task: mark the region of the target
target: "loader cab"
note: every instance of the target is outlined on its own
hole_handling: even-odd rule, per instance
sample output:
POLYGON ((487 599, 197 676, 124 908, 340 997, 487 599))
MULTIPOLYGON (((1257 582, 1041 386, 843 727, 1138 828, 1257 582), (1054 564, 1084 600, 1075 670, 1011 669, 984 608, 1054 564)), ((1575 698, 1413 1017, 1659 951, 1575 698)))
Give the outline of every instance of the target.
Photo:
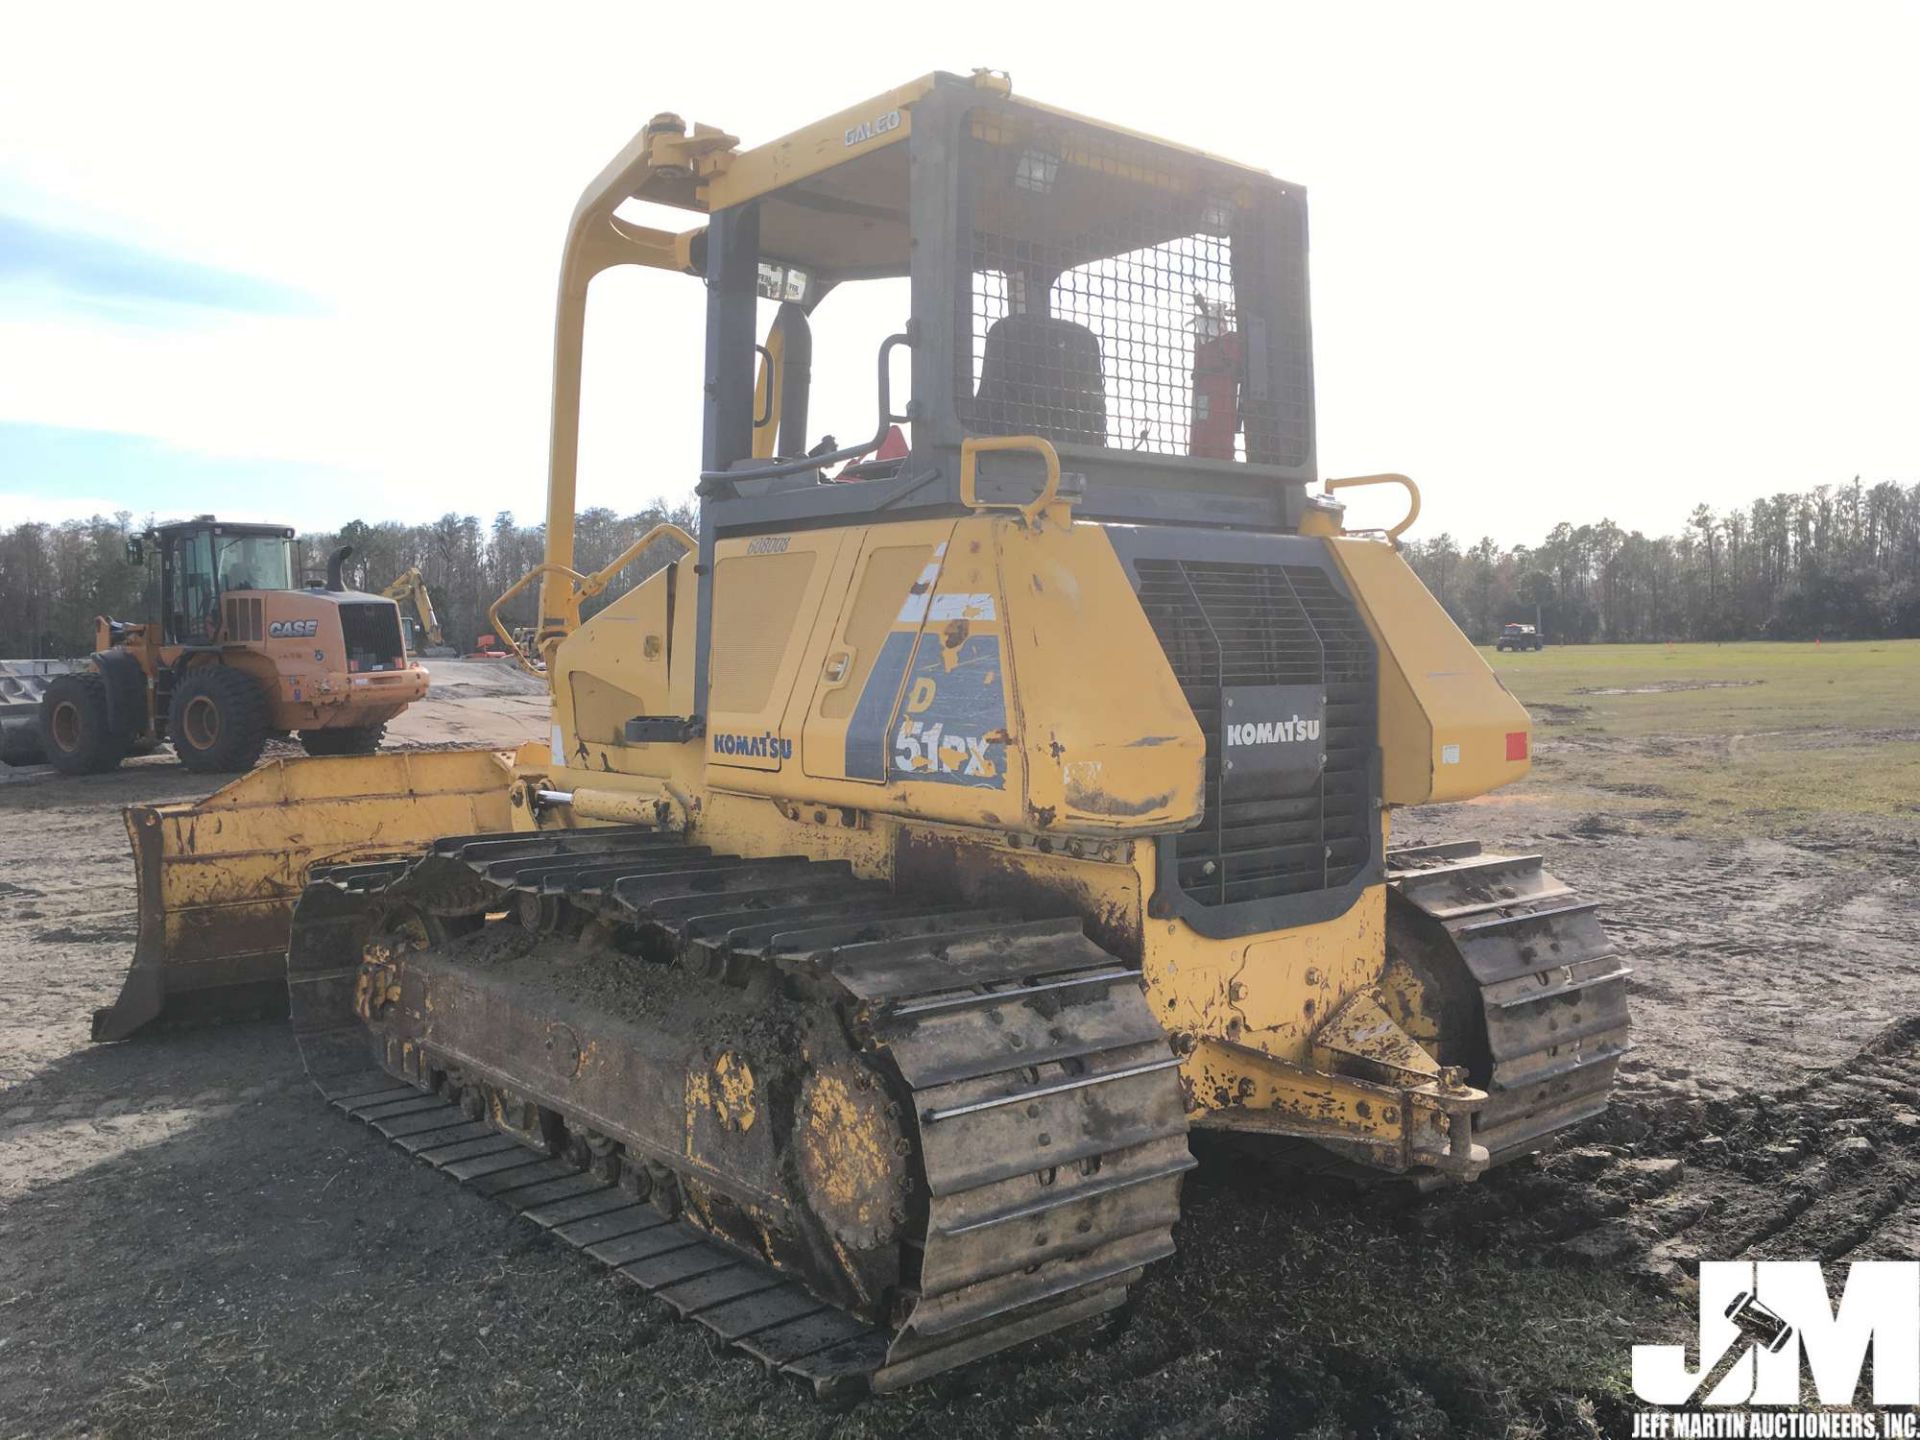
POLYGON ((164 644, 213 645, 222 632, 222 597, 230 592, 292 590, 292 531, 286 527, 223 523, 203 516, 191 522, 158 527, 146 537, 160 556, 159 605, 164 644))

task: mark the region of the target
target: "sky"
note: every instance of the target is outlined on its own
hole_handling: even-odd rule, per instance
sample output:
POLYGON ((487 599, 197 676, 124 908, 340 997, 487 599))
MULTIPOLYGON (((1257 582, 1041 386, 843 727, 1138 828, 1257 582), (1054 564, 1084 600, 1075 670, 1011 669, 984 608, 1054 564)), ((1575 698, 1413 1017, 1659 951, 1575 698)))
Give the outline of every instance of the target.
MULTIPOLYGON (((929 70, 1007 69, 1016 92, 1263 167, 1309 190, 1320 473, 1408 472, 1425 495, 1416 535, 1532 542, 1561 519, 1671 532, 1692 508, 1853 478, 1920 480, 1920 84, 1920 4, 1221 4, 1150 11, 1136 4, 969 4, 964 27, 943 6, 728 6, 727 19, 627 5, 60 6, 0 3, 0 524, 114 511, 224 514, 329 529, 349 520, 543 514, 553 293, 565 223, 582 187, 650 115, 667 108, 757 144, 929 70)), ((589 323, 580 503, 629 510, 690 495, 698 458, 701 286, 687 277, 625 270, 596 281, 589 323)), ((843 440, 870 424, 872 337, 816 335, 816 403, 852 407, 843 440)), ((1387 494, 1352 501, 1352 523, 1390 522, 1401 503, 1387 494)))

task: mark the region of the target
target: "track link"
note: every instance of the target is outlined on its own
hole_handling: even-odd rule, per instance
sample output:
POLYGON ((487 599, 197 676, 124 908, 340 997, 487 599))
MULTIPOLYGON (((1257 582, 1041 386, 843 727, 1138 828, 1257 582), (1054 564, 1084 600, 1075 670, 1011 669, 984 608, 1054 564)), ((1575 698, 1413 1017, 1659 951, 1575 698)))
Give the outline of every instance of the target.
MULTIPOLYGON (((1139 989, 1139 974, 1090 942, 1078 918, 1040 919, 898 895, 833 861, 723 856, 641 827, 448 838, 415 860, 319 870, 296 910, 288 973, 294 1024, 309 1071, 331 1101, 418 1157, 510 1206, 761 1360, 828 1391, 889 1390, 1114 1308, 1146 1265, 1171 1254, 1181 1175, 1192 1166, 1174 1058, 1139 989), (542 1134, 451 1096, 430 1027, 412 1051, 355 1016, 354 998, 368 983, 361 948, 399 910, 457 918, 506 911, 533 925, 584 918, 645 940, 647 960, 609 952, 608 963, 679 966, 721 995, 748 985, 822 998, 860 1060, 886 1072, 904 1163, 897 1285, 875 1303, 807 1264, 803 1245, 756 1243, 698 1199, 712 1179, 642 1133, 607 1126, 607 1107, 532 1080, 522 1091, 573 1134, 620 1141, 616 1165, 542 1134), (661 1169, 681 1171, 678 1186, 658 1184, 661 1169)), ((827 1216, 837 1244, 858 1245, 870 1214, 827 1216)), ((458 969, 457 949, 420 965, 458 969)))
POLYGON ((1489 855, 1475 841, 1393 849, 1386 854, 1390 903, 1427 953, 1428 964, 1471 978, 1483 1020, 1486 1051, 1471 1067, 1473 1083, 1490 1091, 1489 1103, 1475 1116, 1475 1135, 1496 1165, 1538 1149, 1557 1133, 1606 1110, 1621 1058, 1631 1050, 1626 981, 1630 973, 1598 922, 1595 903, 1580 901, 1571 889, 1544 870, 1540 855, 1489 855))

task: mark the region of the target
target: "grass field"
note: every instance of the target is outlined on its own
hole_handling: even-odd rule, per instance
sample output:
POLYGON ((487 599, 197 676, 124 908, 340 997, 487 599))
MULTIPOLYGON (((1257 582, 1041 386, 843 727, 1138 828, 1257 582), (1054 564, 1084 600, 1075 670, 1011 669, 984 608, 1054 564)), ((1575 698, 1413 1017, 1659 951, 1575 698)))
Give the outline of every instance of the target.
POLYGON ((1540 652, 1484 653, 1506 685, 1532 710, 1536 724, 1536 768, 1528 786, 1551 785, 1566 800, 1583 789, 1609 808, 1657 810, 1665 817, 1767 831, 1791 828, 1818 814, 1894 815, 1920 813, 1920 640, 1826 643, 1766 643, 1556 647, 1540 652))

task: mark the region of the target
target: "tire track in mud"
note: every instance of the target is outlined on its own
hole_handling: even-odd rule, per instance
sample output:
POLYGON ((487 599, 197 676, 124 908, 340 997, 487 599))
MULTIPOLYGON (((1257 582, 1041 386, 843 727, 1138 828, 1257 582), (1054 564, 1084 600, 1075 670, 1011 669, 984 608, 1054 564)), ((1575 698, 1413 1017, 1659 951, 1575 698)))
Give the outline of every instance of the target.
POLYGON ((1859 825, 1812 830, 1781 839, 1700 839, 1653 834, 1582 835, 1577 826, 1540 836, 1551 864, 1600 908, 1602 922, 1635 971, 1628 985, 1638 1050, 1623 1063, 1618 1093, 1634 1101, 1726 1099, 1742 1091, 1785 1089, 1820 1067, 1839 1064, 1888 1024, 1920 1012, 1920 898, 1913 840, 1894 831, 1859 825))
POLYGON ((1657 1287, 1683 1291, 1692 1284, 1701 1260, 1911 1258, 1920 1237, 1920 1016, 1890 1027, 1847 1061, 1792 1087, 1706 1103, 1622 1104, 1588 1130, 1583 1143, 1540 1158, 1531 1170, 1493 1178, 1485 1198, 1443 1197, 1422 1227, 1452 1230, 1489 1244, 1535 1248, 1574 1263, 1626 1268, 1657 1287))

